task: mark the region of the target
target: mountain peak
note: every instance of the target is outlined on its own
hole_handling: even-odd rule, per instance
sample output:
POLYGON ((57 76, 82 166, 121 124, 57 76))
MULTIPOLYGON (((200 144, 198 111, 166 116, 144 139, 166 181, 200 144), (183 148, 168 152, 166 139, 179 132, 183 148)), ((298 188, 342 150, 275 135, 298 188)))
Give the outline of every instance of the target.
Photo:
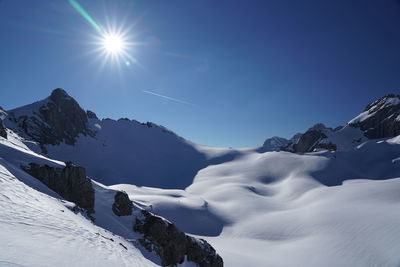
POLYGON ((367 111, 373 112, 381 108, 392 106, 400 105, 400 95, 392 94, 388 94, 373 102, 367 105, 365 109, 364 108, 364 112, 367 111))
POLYGON ((50 97, 55 97, 60 96, 69 97, 68 93, 63 89, 61 88, 57 88, 53 90, 50 97))
POLYGON ((94 133, 89 129, 86 112, 80 106, 75 99, 68 95, 66 91, 60 88, 56 88, 48 98, 20 108, 15 109, 10 112, 9 120, 13 122, 10 126, 23 131, 25 135, 29 137, 43 145, 48 144, 54 145, 63 142, 73 145, 79 134, 94 136, 94 133))
POLYGON ((66 101, 64 100, 74 100, 66 91, 61 88, 58 88, 54 89, 49 97, 49 99, 50 99, 56 103, 62 103, 66 101))
POLYGON ((354 127, 359 128, 364 131, 364 135, 369 138, 372 139, 396 136, 400 134, 400 96, 393 94, 389 94, 373 102, 366 106, 365 110, 360 114, 351 120, 348 124, 354 127))

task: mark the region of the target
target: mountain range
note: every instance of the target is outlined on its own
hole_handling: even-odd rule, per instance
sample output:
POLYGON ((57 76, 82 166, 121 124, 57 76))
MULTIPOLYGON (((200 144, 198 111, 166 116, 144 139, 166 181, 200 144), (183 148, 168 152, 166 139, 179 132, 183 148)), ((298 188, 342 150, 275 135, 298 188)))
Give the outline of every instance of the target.
POLYGON ((0 208, 0 242, 9 249, 0 251, 0 265, 15 266, 152 266, 399 266, 400 260, 398 253, 400 246, 400 193, 400 95, 387 95, 367 105, 365 109, 343 126, 331 128, 319 123, 289 139, 273 136, 255 148, 242 149, 206 147, 187 140, 164 127, 150 122, 144 123, 129 119, 99 119, 93 111, 86 110, 63 89, 57 88, 45 99, 11 110, 0 110, 0 199, 3 203, 0 208))

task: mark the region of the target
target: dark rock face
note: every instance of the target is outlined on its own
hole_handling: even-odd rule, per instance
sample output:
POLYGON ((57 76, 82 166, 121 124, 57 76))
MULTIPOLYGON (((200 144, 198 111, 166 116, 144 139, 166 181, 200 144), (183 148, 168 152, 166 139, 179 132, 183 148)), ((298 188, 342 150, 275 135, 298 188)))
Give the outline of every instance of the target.
POLYGON ((331 143, 324 142, 327 137, 324 132, 329 131, 334 131, 333 129, 327 128, 324 124, 320 123, 315 125, 309 129, 303 134, 297 134, 291 139, 289 144, 282 148, 282 150, 291 152, 300 153, 312 152, 315 149, 321 148, 323 149, 336 150, 336 145, 331 143))
POLYGON ((2 120, 0 118, 0 136, 4 138, 7 138, 7 134, 6 129, 4 125, 2 120))
POLYGON ((139 239, 140 243, 149 251, 155 251, 160 256, 163 266, 172 266, 181 263, 185 260, 185 255, 187 260, 197 263, 201 267, 219 267, 223 266, 223 260, 209 244, 204 240, 198 240, 189 236, 177 229, 176 226, 160 217, 154 215, 147 211, 142 210, 141 218, 137 218, 134 224, 134 231, 138 232, 143 234, 143 238, 139 239))
POLYGON ((71 145, 75 144, 75 140, 79 134, 94 136, 96 134, 88 128, 87 121, 87 117, 86 113, 73 98, 68 95, 64 90, 57 87, 46 100, 43 105, 32 111, 33 113, 29 115, 22 115, 18 117, 15 117, 12 111, 9 113, 11 121, 15 122, 23 132, 35 141, 36 141, 43 145, 49 144, 56 145, 62 142, 71 145))
POLYGON ((304 153, 313 151, 313 150, 318 142, 319 141, 327 137, 326 136, 326 135, 320 131, 316 130, 309 130, 303 134, 300 138, 297 144, 294 145, 295 152, 304 153))
POLYGON ((45 121, 51 128, 55 138, 50 138, 49 143, 54 142, 57 140, 62 140, 69 144, 74 144, 76 138, 80 133, 85 134, 89 134, 87 127, 87 118, 86 113, 73 98, 72 98, 63 90, 58 88, 54 90, 50 96, 51 102, 48 103, 46 107, 42 107, 40 111, 45 121))
POLYGON ((196 239, 190 236, 186 236, 187 252, 187 260, 193 262, 197 263, 201 267, 211 266, 214 267, 223 266, 223 261, 221 257, 216 253, 215 249, 204 240, 202 239, 196 239))
POLYGON ((127 216, 132 215, 132 213, 133 205, 128 196, 125 192, 118 191, 115 195, 114 198, 114 202, 112 206, 112 209, 115 215, 116 214, 118 216, 127 216))
POLYGON ((46 165, 41 166, 35 163, 30 163, 29 166, 22 166, 23 170, 39 180, 55 192, 67 200, 73 202, 90 213, 94 213, 94 204, 95 196, 91 181, 86 175, 85 169, 81 167, 77 167, 70 164, 63 168, 57 168, 46 165))
POLYGON ((88 110, 86 112, 88 118, 93 119, 98 119, 97 115, 92 111, 88 110))
POLYGON ((270 151, 280 151, 282 147, 284 147, 289 144, 289 140, 286 139, 281 137, 274 136, 274 137, 266 139, 264 142, 263 146, 259 149, 257 150, 262 153, 270 151))
POLYGON ((393 137, 400 134, 400 96, 391 94, 383 97, 380 99, 368 105, 367 106, 364 111, 369 115, 366 119, 352 123, 350 121, 350 125, 357 127, 364 131, 364 135, 368 138, 373 139, 389 137, 393 137))

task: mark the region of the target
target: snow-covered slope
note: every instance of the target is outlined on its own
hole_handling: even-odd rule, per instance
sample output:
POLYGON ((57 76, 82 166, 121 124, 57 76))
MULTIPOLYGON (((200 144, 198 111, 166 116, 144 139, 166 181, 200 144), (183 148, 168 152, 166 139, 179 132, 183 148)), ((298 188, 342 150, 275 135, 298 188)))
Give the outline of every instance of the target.
POLYGON ((158 266, 144 257, 139 249, 123 238, 97 226, 82 215, 76 214, 69 209, 72 203, 61 200, 59 196, 37 180, 23 172, 19 166, 30 162, 36 162, 56 166, 64 166, 62 162, 50 160, 31 151, 20 142, 18 136, 9 131, 9 140, 0 137, 0 266, 36 266, 40 267, 47 266, 158 266))
POLYGON ((73 146, 65 144, 46 146, 49 157, 70 161, 87 168, 88 174, 104 184, 113 184, 126 183, 164 188, 184 188, 192 183, 194 177, 199 170, 212 163, 227 160, 229 156, 239 152, 222 149, 219 155, 208 157, 208 153, 198 150, 197 146, 162 127, 149 123, 144 125, 135 121, 127 120, 116 120, 106 119, 102 120, 94 119, 89 119, 89 125, 96 130, 96 137, 80 136, 73 146))
POLYGON ((362 267, 375 266, 398 266, 400 262, 398 252, 400 248, 400 194, 400 168, 398 160, 400 153, 400 138, 368 141, 351 152, 319 152, 302 155, 286 152, 250 153, 234 161, 207 167, 199 172, 192 185, 185 190, 165 190, 150 188, 141 188, 130 185, 115 185, 114 189, 124 189, 136 203, 151 207, 155 213, 161 214, 188 232, 202 236, 220 252, 227 266, 358 266, 362 267))
POLYGON ((122 119, 117 120, 107 119, 99 120, 93 112, 85 112, 74 99, 61 89, 56 89, 48 98, 20 108, 10 110, 4 122, 8 128, 12 129, 28 140, 36 142, 37 144, 31 142, 27 145, 37 153, 44 152, 49 157, 72 162, 86 168, 89 176, 94 177, 101 183, 110 184, 127 183, 165 188, 184 188, 192 183, 194 177, 199 170, 209 165, 231 160, 242 152, 231 149, 216 149, 204 147, 194 144, 178 136, 164 127, 151 123, 140 123, 134 120, 122 119))
MULTIPOLYGON (((288 267, 295 266, 395 267, 400 266, 400 154, 400 136, 395 137, 399 104, 394 96, 387 96, 368 105, 363 115, 358 116, 343 127, 332 129, 319 124, 289 140, 273 138, 262 148, 240 150, 199 146, 181 138, 163 127, 129 120, 100 120, 91 112, 85 113, 85 125, 65 134, 57 130, 52 144, 38 144, 34 134, 45 138, 50 131, 35 131, 46 123, 50 130, 61 126, 30 106, 11 111, 12 115, 2 113, 6 125, 21 133, 25 139, 8 129, 7 140, 0 137, 0 199, 4 205, 0 206, 0 227, 7 230, 0 233, 0 245, 13 249, 0 249, 0 266, 11 263, 32 266, 48 265, 43 259, 51 257, 50 265, 64 266, 67 258, 76 255, 76 266, 91 266, 88 257, 98 257, 105 266, 150 266, 161 263, 147 254, 148 262, 133 241, 138 237, 132 230, 132 222, 137 215, 118 217, 110 210, 116 190, 126 191, 135 205, 166 218, 187 233, 203 238, 213 245, 229 267, 254 266, 288 267), (65 166, 60 160, 69 160, 88 168, 88 174, 114 186, 108 186, 93 181, 96 198, 94 218, 95 224, 66 208, 71 203, 61 202, 58 195, 21 170, 20 166, 33 162, 55 166, 65 166), (298 153, 270 150, 281 150, 280 144, 298 153), (377 139, 367 133, 384 134, 377 139), (37 154, 43 150, 47 150, 47 157, 37 154), (29 120, 33 115, 37 121, 32 124, 29 120), (21 125, 32 126, 28 132, 21 125), (42 245, 51 243, 53 247, 42 245), (62 246, 67 252, 63 255, 62 246)), ((51 110, 47 111, 63 119, 64 115, 51 110)))

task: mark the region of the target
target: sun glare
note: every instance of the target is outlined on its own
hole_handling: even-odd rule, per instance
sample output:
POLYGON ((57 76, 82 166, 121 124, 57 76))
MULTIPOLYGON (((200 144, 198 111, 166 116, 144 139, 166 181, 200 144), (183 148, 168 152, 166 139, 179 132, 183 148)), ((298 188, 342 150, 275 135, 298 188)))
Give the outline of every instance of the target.
POLYGON ((108 52, 113 54, 122 52, 124 49, 124 42, 121 36, 114 34, 105 34, 103 37, 102 44, 104 49, 108 52))

